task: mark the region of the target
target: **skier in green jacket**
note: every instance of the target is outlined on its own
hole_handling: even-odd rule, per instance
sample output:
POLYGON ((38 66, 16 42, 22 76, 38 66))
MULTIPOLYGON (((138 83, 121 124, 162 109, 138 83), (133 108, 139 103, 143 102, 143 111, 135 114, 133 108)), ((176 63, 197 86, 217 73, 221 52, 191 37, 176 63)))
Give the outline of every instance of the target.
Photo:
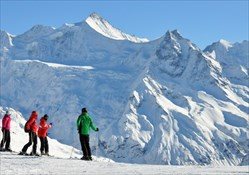
POLYGON ((89 132, 91 127, 94 131, 99 131, 99 129, 94 126, 91 118, 88 114, 86 108, 82 108, 82 112, 80 116, 78 117, 77 122, 77 127, 82 150, 83 152, 83 157, 80 159, 85 160, 92 160, 91 153, 91 151, 89 143, 89 132))

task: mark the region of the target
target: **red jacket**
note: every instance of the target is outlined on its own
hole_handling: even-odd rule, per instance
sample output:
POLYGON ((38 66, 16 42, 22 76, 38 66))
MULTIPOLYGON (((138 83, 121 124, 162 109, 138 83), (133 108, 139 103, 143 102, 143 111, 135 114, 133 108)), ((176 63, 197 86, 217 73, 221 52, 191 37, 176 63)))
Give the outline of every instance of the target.
POLYGON ((36 122, 38 115, 36 112, 32 112, 32 113, 29 120, 28 119, 27 125, 27 129, 29 129, 33 132, 37 134, 38 130, 38 126, 36 122))
POLYGON ((40 124, 38 132, 38 136, 40 137, 44 137, 43 138, 47 136, 48 129, 51 128, 51 125, 47 124, 46 120, 45 120, 43 116, 40 120, 40 124))
POLYGON ((2 128, 6 130, 10 130, 10 124, 11 120, 10 115, 6 114, 5 114, 2 120, 2 128))

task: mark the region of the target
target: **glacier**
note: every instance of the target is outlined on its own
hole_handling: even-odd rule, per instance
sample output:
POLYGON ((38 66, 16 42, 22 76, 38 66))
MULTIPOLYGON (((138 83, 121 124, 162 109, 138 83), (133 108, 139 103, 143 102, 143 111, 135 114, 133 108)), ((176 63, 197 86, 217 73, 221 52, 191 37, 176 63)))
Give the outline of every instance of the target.
POLYGON ((51 133, 51 137, 63 143, 80 148, 76 126, 76 120, 80 113, 82 107, 87 107, 93 120, 100 129, 99 135, 92 134, 91 146, 94 152, 119 162, 176 165, 189 165, 193 164, 204 165, 247 165, 249 147, 248 136, 249 110, 248 41, 233 43, 223 40, 214 43, 202 50, 189 40, 185 38, 176 30, 167 32, 160 38, 152 41, 142 40, 137 37, 126 34, 110 25, 107 21, 94 13, 87 18, 87 20, 72 24, 65 24, 57 28, 41 25, 37 25, 21 35, 14 36, 4 31, 0 32, 1 40, 0 52, 1 70, 1 107, 9 106, 23 113, 24 117, 28 118, 30 111, 37 110, 40 116, 47 113, 50 117, 55 127, 51 133), (100 142, 95 142, 97 137, 100 142))

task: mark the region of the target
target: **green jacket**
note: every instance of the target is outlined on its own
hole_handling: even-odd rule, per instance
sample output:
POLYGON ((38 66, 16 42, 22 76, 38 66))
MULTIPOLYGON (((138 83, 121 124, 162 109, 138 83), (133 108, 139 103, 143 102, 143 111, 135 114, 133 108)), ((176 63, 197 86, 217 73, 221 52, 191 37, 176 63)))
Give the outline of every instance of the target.
POLYGON ((97 131, 97 129, 93 124, 91 117, 86 113, 83 113, 78 117, 77 122, 77 128, 79 132, 79 134, 85 135, 89 135, 90 127, 95 131, 97 131))

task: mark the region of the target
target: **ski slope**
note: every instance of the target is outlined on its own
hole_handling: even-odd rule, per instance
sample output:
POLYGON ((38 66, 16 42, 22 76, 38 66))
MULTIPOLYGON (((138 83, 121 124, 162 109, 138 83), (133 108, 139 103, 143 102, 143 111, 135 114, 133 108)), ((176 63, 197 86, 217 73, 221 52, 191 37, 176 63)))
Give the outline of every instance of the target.
POLYGON ((249 173, 248 166, 217 166, 219 167, 211 166, 176 166, 154 165, 132 164, 96 161, 90 162, 79 160, 63 158, 45 157, 33 157, 21 156, 9 153, 4 152, 0 152, 1 160, 1 166, 0 173, 6 175, 14 175, 12 174, 21 175, 66 175, 70 174, 75 175, 105 175, 109 174, 118 175, 175 175, 183 174, 194 175, 234 175, 246 175, 249 173))

